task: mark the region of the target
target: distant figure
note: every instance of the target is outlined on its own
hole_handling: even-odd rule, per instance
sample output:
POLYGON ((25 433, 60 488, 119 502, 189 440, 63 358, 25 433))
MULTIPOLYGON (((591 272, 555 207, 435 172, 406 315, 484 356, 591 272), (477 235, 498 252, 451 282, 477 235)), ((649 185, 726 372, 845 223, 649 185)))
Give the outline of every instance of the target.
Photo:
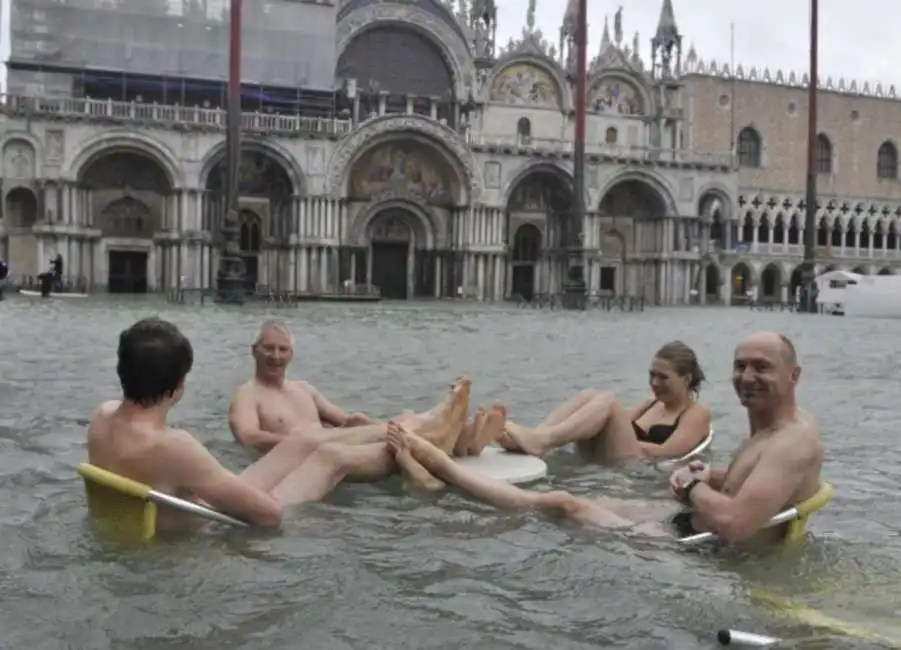
POLYGON ((4 299, 3 298, 3 292, 8 276, 9 269, 7 264, 4 260, 0 259, 0 300, 4 299))
POLYGON ((51 271, 53 283, 53 290, 57 292, 62 292, 62 279, 64 267, 63 259, 60 253, 58 253, 51 262, 51 271))

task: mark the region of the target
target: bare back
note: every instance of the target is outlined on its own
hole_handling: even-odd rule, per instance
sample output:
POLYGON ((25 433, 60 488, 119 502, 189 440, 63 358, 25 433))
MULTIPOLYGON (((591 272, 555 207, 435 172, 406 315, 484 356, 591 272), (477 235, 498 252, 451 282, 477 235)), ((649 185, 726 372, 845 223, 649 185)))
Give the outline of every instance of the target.
MULTIPOLYGON (((159 428, 147 422, 135 421, 123 416, 120 410, 122 401, 112 400, 102 403, 95 412, 89 428, 88 439, 88 459, 91 464, 148 485, 158 491, 185 499, 196 500, 194 495, 186 492, 180 488, 181 482, 172 472, 171 451, 185 433, 167 427, 159 428)), ((200 523, 197 519, 169 509, 161 509, 158 514, 157 527, 163 531, 181 530, 199 527, 200 523)))

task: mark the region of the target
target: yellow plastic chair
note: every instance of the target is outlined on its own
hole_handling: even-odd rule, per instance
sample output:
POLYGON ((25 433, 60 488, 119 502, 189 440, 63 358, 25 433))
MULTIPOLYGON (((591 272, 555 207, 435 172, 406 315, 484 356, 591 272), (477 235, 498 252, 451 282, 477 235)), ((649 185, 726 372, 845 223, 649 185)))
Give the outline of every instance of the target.
POLYGON ((158 504, 214 521, 240 527, 248 527, 247 523, 231 517, 205 506, 156 491, 149 486, 87 463, 80 463, 77 469, 84 482, 90 515, 102 534, 118 540, 144 542, 150 540, 156 535, 158 504))
MULTIPOLYGON (((805 536, 808 521, 811 516, 826 506, 833 497, 834 489, 829 483, 823 482, 815 495, 803 502, 783 511, 771 518, 764 528, 768 528, 779 525, 787 524, 784 542, 789 543, 799 541, 805 536)), ((715 534, 706 532, 684 537, 678 540, 680 544, 690 546, 708 542, 715 539, 715 534)))

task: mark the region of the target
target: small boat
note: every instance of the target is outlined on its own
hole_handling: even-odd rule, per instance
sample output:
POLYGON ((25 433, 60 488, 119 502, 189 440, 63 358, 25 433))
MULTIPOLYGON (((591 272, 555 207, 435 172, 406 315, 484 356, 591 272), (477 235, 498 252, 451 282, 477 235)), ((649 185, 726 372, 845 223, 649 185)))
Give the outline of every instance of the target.
MULTIPOLYGON (((65 298, 69 299, 74 298, 88 298, 90 294, 80 293, 63 293, 51 292, 48 297, 51 298, 65 298)), ((42 297, 41 292, 39 291, 20 289, 18 294, 28 297, 42 297)))

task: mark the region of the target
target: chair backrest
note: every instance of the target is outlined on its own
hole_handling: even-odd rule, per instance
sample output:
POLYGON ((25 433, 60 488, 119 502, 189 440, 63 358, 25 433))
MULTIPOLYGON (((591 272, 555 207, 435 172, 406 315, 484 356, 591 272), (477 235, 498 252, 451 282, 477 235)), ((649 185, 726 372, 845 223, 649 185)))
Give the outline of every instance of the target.
POLYGON ((785 543, 793 543, 804 539, 806 535, 808 522, 812 515, 819 511, 829 503, 833 497, 834 491, 833 487, 827 482, 822 482, 818 492, 809 499, 795 506, 799 516, 786 524, 785 543))
POLYGON ((126 542, 147 542, 156 535, 157 505, 149 501, 146 496, 150 491, 150 487, 86 463, 81 463, 78 467, 78 472, 84 481, 89 513, 101 534, 117 541, 126 542))

